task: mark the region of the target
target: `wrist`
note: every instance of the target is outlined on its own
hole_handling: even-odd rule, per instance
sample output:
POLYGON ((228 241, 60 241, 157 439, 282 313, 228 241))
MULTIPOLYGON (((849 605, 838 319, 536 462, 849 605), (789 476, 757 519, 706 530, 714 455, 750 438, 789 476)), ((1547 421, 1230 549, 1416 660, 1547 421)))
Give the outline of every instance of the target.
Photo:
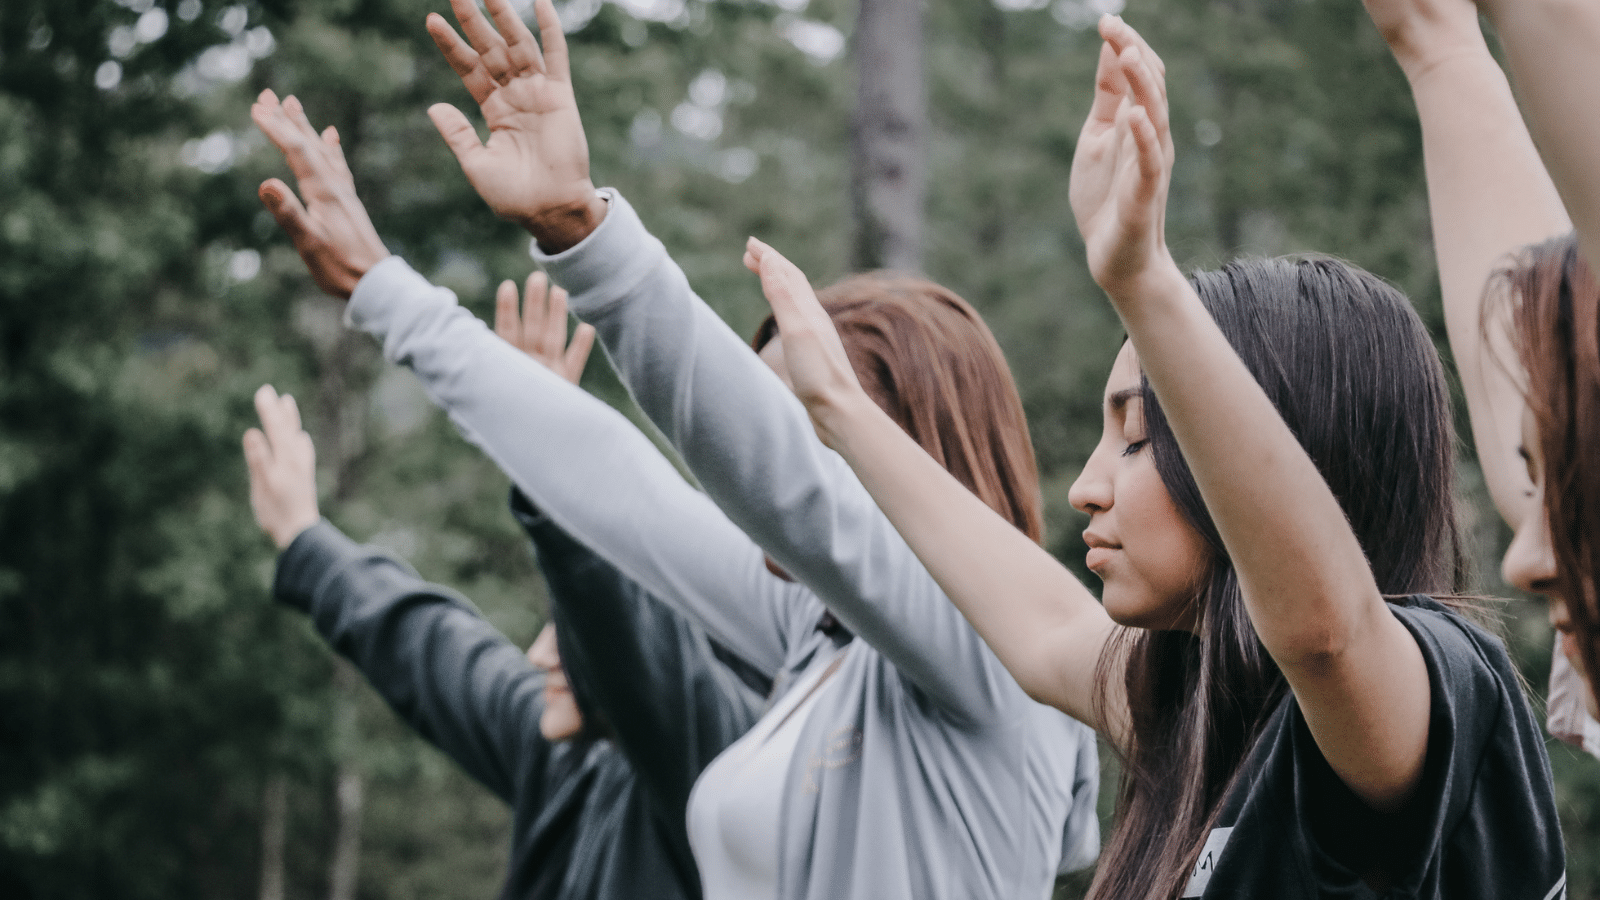
POLYGON ((1115 284, 1102 285, 1113 305, 1124 320, 1159 305, 1163 299, 1183 295, 1191 290, 1188 280, 1168 253, 1163 253, 1159 261, 1136 275, 1122 280, 1115 284))
POLYGON ((286 550, 302 534, 320 521, 320 515, 313 511, 310 515, 302 515, 293 521, 277 528, 271 534, 279 552, 286 550))
POLYGON ((1450 69, 1463 60, 1473 64, 1486 60, 1495 65, 1486 41, 1474 20, 1472 29, 1445 39, 1434 39, 1424 43, 1398 40, 1391 41, 1390 48, 1402 71, 1413 88, 1441 69, 1450 69))
POLYGON ((544 205, 520 223, 537 241, 541 251, 551 255, 560 253, 577 245, 596 229, 605 217, 609 204, 590 182, 585 181, 582 188, 569 200, 544 205))
POLYGON ((864 421, 874 413, 888 415, 857 385, 854 389, 841 389, 827 395, 819 402, 810 404, 808 411, 819 437, 825 445, 850 459, 849 447, 852 436, 858 433, 864 421))

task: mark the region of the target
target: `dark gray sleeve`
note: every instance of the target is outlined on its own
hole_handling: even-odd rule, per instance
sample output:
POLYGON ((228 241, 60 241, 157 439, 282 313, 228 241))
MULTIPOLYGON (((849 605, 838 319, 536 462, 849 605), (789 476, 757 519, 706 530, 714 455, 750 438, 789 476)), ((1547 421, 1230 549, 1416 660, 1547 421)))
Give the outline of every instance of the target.
POLYGON ((333 648, 355 664, 396 712, 422 735, 504 800, 530 796, 522 780, 544 770, 551 749, 539 732, 544 678, 519 649, 494 628, 469 602, 449 589, 423 581, 407 564, 378 549, 357 544, 325 520, 301 533, 278 558, 274 589, 276 599, 309 614, 318 631, 333 648))
POLYGON ((683 832, 688 798, 695 779, 716 755, 753 725, 764 702, 763 678, 769 687, 772 674, 736 660, 721 661, 705 633, 574 539, 513 488, 511 508, 537 548, 540 564, 549 586, 563 666, 587 717, 598 714, 651 792, 661 801, 672 828, 683 832), (733 667, 741 665, 752 683, 747 683, 733 667))

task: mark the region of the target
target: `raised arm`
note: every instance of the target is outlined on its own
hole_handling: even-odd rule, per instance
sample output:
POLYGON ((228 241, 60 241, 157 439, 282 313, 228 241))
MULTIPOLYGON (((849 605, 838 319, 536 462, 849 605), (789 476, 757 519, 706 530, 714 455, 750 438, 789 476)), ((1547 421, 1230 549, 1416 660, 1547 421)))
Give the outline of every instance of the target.
POLYGON ((1072 183, 1072 206, 1085 242, 1090 271, 1112 300, 1232 561, 1254 630, 1283 673, 1326 760, 1346 784, 1375 809, 1392 809, 1409 797, 1422 771, 1428 736, 1430 685, 1424 658, 1413 636, 1387 607, 1342 508, 1314 465, 1174 263, 1164 241, 1164 218, 1172 155, 1162 64, 1135 31, 1119 19, 1105 17, 1100 26, 1105 39, 1093 108, 1076 152, 1072 183))
MULTIPOLYGON (((501 64, 517 48, 527 55, 533 41, 504 0, 485 0, 493 25, 466 0, 452 0, 465 41, 436 17, 429 20, 429 31, 478 104, 493 133, 489 145, 479 144, 462 119, 434 117, 465 170, 496 213, 526 225, 536 238, 554 279, 570 289, 578 316, 595 325, 617 369, 648 416, 660 427, 722 509, 786 569, 810 587, 845 624, 895 662, 897 668, 954 714, 969 721, 989 721, 1010 707, 1005 698, 1022 695, 965 622, 961 620, 846 467, 817 443, 798 404, 773 374, 691 291, 680 272, 619 196, 602 217, 588 212, 563 217, 550 197, 588 197, 587 152, 567 77, 565 43, 549 0, 537 0, 544 62, 540 67, 501 64), (496 138, 502 138, 493 178, 472 174, 490 155, 496 138), (567 87, 541 92, 551 80, 567 87), (535 93, 551 98, 550 104, 533 101, 535 93), (559 254, 579 234, 583 242, 559 254)), ((587 201, 567 208, 591 210, 587 201)))
POLYGON ((862 391, 832 322, 801 272, 776 251, 752 238, 745 261, 757 273, 780 326, 789 378, 822 440, 846 460, 874 500, 950 599, 1030 696, 1074 716, 1122 745, 1127 725, 1126 695, 1121 678, 1099 679, 1096 669, 1115 625, 1089 591, 1055 559, 987 505, 933 459, 862 391))
POLYGON ((1600 149, 1600 109, 1594 104, 1594 86, 1600 83, 1600 6, 1588 0, 1477 0, 1497 31, 1522 102, 1522 109, 1543 158, 1578 233, 1583 254, 1591 266, 1600 271, 1600 149))
MULTIPOLYGON (((514 487, 510 509, 536 547, 549 590, 565 674, 597 708, 636 770, 662 803, 667 824, 689 853, 685 819, 689 794, 701 771, 724 749, 755 723, 777 672, 762 670, 713 645, 706 635, 590 549, 575 541, 514 487)), ((566 292, 549 286, 542 272, 529 277, 520 309, 512 282, 503 283, 497 297, 495 333, 571 383, 577 384, 592 344, 595 329, 582 323, 568 345, 566 292)))
POLYGON ((761 551, 700 493, 692 488, 641 432, 617 412, 522 353, 457 304, 453 293, 429 284, 396 257, 367 262, 382 247, 361 239, 372 227, 349 182, 348 169, 328 158, 338 146, 319 139, 297 103, 264 93, 251 113, 268 137, 285 152, 307 203, 268 203, 320 283, 328 280, 318 273, 355 273, 357 278, 347 312, 350 322, 383 339, 386 358, 414 369, 435 402, 562 528, 725 642, 742 657, 770 671, 780 667, 797 589, 766 572, 761 551))
MULTIPOLYGON (((1518 523, 1532 486, 1518 452, 1523 402, 1514 375, 1518 364, 1505 321, 1483 322, 1485 288, 1490 275, 1518 249, 1571 228, 1557 194, 1522 121, 1506 77, 1489 52, 1472 0, 1366 0, 1366 7, 1410 82, 1421 122, 1433 234, 1450 343, 1465 392, 1475 445, 1492 499, 1505 520, 1518 523)), ((1600 56, 1600 42, 1590 52, 1600 56)))
POLYGON ((292 396, 279 397, 267 386, 255 396, 264 429, 247 432, 245 448, 257 521, 281 549, 273 591, 280 601, 310 615, 318 631, 333 648, 351 660, 403 719, 504 800, 528 795, 521 781, 542 774, 551 749, 539 732, 544 676, 466 600, 445 588, 422 581, 408 566, 382 551, 358 545, 318 517, 311 441, 302 430, 292 396))

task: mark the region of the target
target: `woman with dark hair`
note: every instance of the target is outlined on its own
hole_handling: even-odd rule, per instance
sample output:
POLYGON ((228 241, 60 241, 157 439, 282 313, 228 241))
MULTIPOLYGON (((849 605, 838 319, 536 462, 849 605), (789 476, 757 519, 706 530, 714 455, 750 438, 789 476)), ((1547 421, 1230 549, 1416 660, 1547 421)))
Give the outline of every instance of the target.
MULTIPOLYGON (((1120 20, 1104 18, 1094 105, 1077 146, 1070 195, 1095 279, 1106 291, 1129 333, 1106 386, 1103 436, 1070 495, 1089 517, 1087 565, 1104 581, 1103 606, 1060 565, 961 494, 865 400, 802 274, 770 248, 752 239, 746 263, 759 274, 784 336, 789 374, 821 437, 846 458, 920 559, 1031 694, 1089 722, 1124 753, 1119 819, 1090 892, 1095 898, 1258 897, 1552 898, 1564 895, 1564 859, 1543 746, 1502 643, 1429 595, 1450 592, 1457 567, 1450 475, 1451 432, 1443 373, 1424 328, 1399 292, 1357 268, 1328 259, 1241 261, 1185 280, 1165 247, 1163 221, 1172 156, 1161 60, 1120 20)), ((595 319, 601 341, 613 346, 606 324, 595 319)), ((685 416, 700 424, 720 418, 710 412, 685 416)), ((750 498, 773 490, 745 483, 750 498)))
POLYGON ((1600 665, 1600 625, 1594 589, 1600 558, 1600 484, 1585 461, 1600 440, 1600 291, 1581 255, 1566 212, 1519 113, 1506 76, 1491 54, 1471 0, 1367 0, 1367 8, 1409 80, 1421 123, 1431 212, 1447 328, 1465 394, 1479 462, 1495 508, 1517 532, 1502 565, 1507 582, 1551 598, 1550 620, 1559 632, 1548 706, 1550 731, 1593 752, 1600 752, 1593 688, 1581 675, 1600 665))
MULTIPOLYGON (((883 554, 892 532, 854 534, 847 521, 837 541, 807 546, 808 563, 784 555, 770 568, 761 546, 696 491, 624 416, 529 361, 383 248, 358 202, 335 141, 319 139, 296 102, 263 94, 252 115, 291 164, 306 204, 275 179, 260 191, 321 285, 350 298, 349 321, 383 339, 386 358, 410 367, 462 431, 494 459, 544 515, 743 658, 778 677, 768 709, 751 731, 708 766, 689 801, 688 829, 707 898, 893 899, 1047 896, 1057 873, 1086 865, 1098 850, 1096 747, 1086 726, 1029 699, 955 609, 936 593, 901 589, 922 567, 910 553, 883 554)), ((923 279, 865 278, 844 283, 834 297, 861 375, 915 441, 946 461, 965 491, 1032 541, 1040 535, 1040 492, 1021 404, 997 344, 970 305, 923 279)), ((563 150, 576 143, 587 183, 587 157, 566 74, 561 29, 548 0, 536 5, 554 79, 537 72, 504 86, 440 18, 428 25, 475 98, 496 117, 492 151, 529 146, 512 132, 545 116, 563 123, 563 150), (519 98, 546 112, 512 116, 506 106, 519 98)), ((687 291, 682 274, 653 240, 615 256, 613 241, 640 238, 626 201, 588 186, 606 225, 552 267, 564 277, 604 277, 619 305, 639 282, 665 279, 687 291)), ((469 0, 457 0, 454 10, 486 59, 528 65, 538 47, 507 2, 487 4, 515 53, 469 0)), ((561 248, 561 232, 593 208, 569 195, 522 218, 545 250, 561 248)), ((772 372, 720 322, 716 340, 729 340, 757 369, 770 405, 804 421, 798 405, 772 372)), ((789 485, 811 498, 826 498, 853 477, 836 459, 789 485)), ((813 433, 802 430, 788 453, 824 454, 813 433)), ((522 179, 576 170, 514 165, 522 179)), ((782 341, 765 341, 762 355, 781 366, 782 341)), ((480 188, 486 169, 476 164, 468 170, 480 188)))

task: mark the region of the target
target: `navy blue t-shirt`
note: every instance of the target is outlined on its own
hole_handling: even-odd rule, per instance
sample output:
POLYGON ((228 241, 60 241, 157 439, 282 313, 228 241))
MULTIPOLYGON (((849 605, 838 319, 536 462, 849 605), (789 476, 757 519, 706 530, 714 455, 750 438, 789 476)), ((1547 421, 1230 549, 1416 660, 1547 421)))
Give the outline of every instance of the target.
POLYGON ((1274 712, 1226 798, 1183 898, 1348 898, 1352 900, 1554 900, 1565 897, 1565 858, 1543 735, 1532 714, 1502 642, 1430 598, 1418 596, 1390 604, 1417 640, 1429 670, 1432 698, 1427 760, 1419 786, 1404 810, 1386 816, 1371 811, 1333 772, 1315 743, 1292 695, 1274 712), (1380 893, 1362 877, 1374 873, 1388 886, 1380 893))

